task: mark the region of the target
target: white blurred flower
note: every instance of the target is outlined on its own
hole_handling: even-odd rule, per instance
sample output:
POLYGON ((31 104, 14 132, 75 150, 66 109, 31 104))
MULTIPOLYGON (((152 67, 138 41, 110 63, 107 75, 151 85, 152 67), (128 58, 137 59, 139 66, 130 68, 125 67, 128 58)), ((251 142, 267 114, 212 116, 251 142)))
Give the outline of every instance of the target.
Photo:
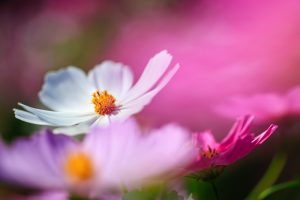
POLYGON ((54 111, 38 109, 30 107, 20 103, 18 104, 25 110, 14 109, 16 118, 30 123, 58 127, 54 132, 63 132, 71 135, 85 132, 90 126, 101 125, 107 125, 111 121, 118 121, 123 120, 142 110, 152 99, 170 80, 179 68, 179 64, 177 64, 166 73, 173 57, 165 50, 150 59, 144 71, 138 81, 133 86, 133 74, 129 68, 121 63, 117 63, 112 61, 105 61, 94 68, 86 75, 80 68, 71 67, 47 74, 45 80, 43 87, 39 95, 41 102, 54 111))

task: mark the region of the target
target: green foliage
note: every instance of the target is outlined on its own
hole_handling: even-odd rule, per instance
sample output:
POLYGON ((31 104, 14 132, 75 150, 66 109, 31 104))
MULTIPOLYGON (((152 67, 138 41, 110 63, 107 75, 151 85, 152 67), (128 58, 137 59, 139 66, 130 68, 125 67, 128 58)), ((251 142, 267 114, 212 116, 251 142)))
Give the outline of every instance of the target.
POLYGON ((278 152, 274 157, 269 167, 264 175, 256 186, 246 199, 249 200, 254 200, 258 199, 259 194, 267 188, 273 185, 280 175, 285 165, 287 157, 288 156, 284 153, 278 152))
POLYGON ((197 200, 210 199, 214 200, 215 199, 215 195, 213 190, 209 182, 205 182, 200 180, 196 180, 191 178, 186 178, 185 181, 185 186, 187 189, 187 193, 189 194, 191 193, 194 199, 197 200))
POLYGON ((123 196, 123 200, 180 200, 183 199, 179 196, 178 195, 176 191, 169 191, 165 186, 161 185, 156 185, 154 186, 153 186, 130 192, 129 192, 124 195, 123 196))
POLYGON ((263 191, 259 196, 259 200, 262 200, 267 198, 271 196, 275 193, 280 192, 285 190, 289 190, 295 188, 300 188, 300 179, 298 180, 292 181, 284 183, 279 184, 271 187, 263 191))

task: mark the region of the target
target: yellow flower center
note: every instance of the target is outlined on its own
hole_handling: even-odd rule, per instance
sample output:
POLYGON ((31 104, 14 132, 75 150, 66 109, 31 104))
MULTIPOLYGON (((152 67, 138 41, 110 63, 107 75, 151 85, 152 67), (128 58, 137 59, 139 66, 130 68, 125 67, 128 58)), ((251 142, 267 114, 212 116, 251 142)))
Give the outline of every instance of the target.
POLYGON ((77 153, 70 154, 67 158, 66 162, 64 166, 65 173, 74 181, 77 182, 86 181, 92 178, 94 174, 94 170, 92 161, 90 159, 86 154, 77 152, 77 153))
POLYGON ((218 155, 219 154, 216 149, 214 149, 209 146, 208 145, 208 149, 206 151, 202 151, 201 154, 201 156, 206 158, 210 159, 218 155))
POLYGON ((110 94, 105 90, 106 91, 101 92, 97 91, 92 94, 93 98, 92 97, 92 102, 94 105, 94 111, 100 115, 110 115, 117 111, 117 107, 115 103, 116 101, 116 99, 110 94))

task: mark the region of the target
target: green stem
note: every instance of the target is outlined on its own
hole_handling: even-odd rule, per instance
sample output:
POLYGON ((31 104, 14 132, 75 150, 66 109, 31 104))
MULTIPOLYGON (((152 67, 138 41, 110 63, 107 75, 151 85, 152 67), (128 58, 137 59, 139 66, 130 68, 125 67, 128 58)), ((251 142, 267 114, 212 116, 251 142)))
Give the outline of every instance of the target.
POLYGON ((287 189, 298 187, 300 187, 300 180, 295 180, 297 181, 292 181, 276 185, 265 190, 259 195, 259 200, 262 200, 266 198, 274 193, 287 189))
POLYGON ((215 198, 216 200, 220 200, 219 194, 215 183, 214 181, 210 181, 210 183, 214 192, 215 198))
POLYGON ((285 165, 287 156, 285 153, 279 152, 273 157, 273 158, 270 165, 264 175, 256 186, 248 196, 247 198, 246 196, 246 200, 257 200, 261 192, 273 185, 280 175, 285 165))

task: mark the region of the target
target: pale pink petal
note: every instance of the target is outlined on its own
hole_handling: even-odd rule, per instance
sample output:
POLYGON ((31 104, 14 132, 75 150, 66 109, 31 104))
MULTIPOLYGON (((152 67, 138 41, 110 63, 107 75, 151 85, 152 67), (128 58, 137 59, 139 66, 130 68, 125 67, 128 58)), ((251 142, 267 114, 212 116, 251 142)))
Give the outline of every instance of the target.
POLYGON ((55 135, 47 130, 45 131, 41 131, 28 139, 20 139, 9 145, 4 145, 1 140, 0 149, 0 180, 19 185, 25 187, 29 187, 37 189, 67 189, 67 181, 65 178, 62 167, 63 161, 68 151, 76 146, 78 144, 72 138, 62 135, 55 135))
POLYGON ((36 194, 26 195, 14 195, 8 200, 69 200, 69 194, 67 192, 55 191, 50 191, 46 192, 41 192, 36 194))
POLYGON ((122 123, 114 123, 106 128, 95 128, 88 134, 83 146, 86 152, 90 152, 97 167, 101 172, 99 176, 99 183, 103 189, 111 188, 120 189, 125 186, 129 189, 136 188, 154 181, 164 180, 168 177, 178 174, 192 159, 196 155, 192 154, 193 150, 192 145, 189 141, 189 135, 186 130, 176 125, 168 125, 156 130, 142 133, 134 121, 130 119, 122 123))

